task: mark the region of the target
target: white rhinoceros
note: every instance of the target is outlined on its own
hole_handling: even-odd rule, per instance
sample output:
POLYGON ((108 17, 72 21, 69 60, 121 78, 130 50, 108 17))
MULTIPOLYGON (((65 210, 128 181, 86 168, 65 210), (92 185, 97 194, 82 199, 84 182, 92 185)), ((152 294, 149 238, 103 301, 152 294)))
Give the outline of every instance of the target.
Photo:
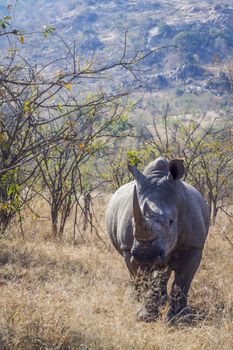
POLYGON ((115 193, 111 199, 107 209, 107 229, 109 237, 114 247, 124 258, 129 271, 134 276, 140 271, 144 271, 152 280, 156 274, 155 271, 159 271, 155 285, 159 286, 159 294, 157 287, 156 297, 149 302, 145 302, 141 310, 138 314, 138 319, 148 321, 156 319, 159 314, 159 307, 167 301, 167 283, 172 271, 174 271, 174 278, 170 295, 170 306, 167 316, 168 321, 173 320, 185 310, 187 303, 187 295, 193 278, 199 266, 205 241, 208 233, 210 215, 208 206, 201 194, 192 186, 180 180, 184 173, 183 161, 178 159, 168 161, 161 157, 149 164, 142 174, 135 166, 129 165, 129 169, 135 180, 120 187, 115 193))

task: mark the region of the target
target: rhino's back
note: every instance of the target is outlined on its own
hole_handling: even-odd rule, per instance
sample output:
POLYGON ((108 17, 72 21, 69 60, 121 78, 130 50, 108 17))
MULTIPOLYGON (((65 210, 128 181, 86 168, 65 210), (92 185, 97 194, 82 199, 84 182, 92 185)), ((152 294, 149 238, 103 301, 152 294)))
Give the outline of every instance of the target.
POLYGON ((197 191, 194 187, 182 181, 180 183, 180 191, 182 198, 180 212, 181 214, 180 221, 179 244, 185 246, 199 248, 203 247, 207 236, 209 227, 210 213, 209 208, 205 200, 198 190, 197 191))
POLYGON ((133 242, 132 227, 132 218, 133 214, 132 212, 133 190, 136 181, 133 181, 122 186, 115 192, 110 201, 107 208, 106 217, 107 230, 109 238, 114 246, 118 251, 121 255, 124 249, 127 249, 132 246, 133 242))

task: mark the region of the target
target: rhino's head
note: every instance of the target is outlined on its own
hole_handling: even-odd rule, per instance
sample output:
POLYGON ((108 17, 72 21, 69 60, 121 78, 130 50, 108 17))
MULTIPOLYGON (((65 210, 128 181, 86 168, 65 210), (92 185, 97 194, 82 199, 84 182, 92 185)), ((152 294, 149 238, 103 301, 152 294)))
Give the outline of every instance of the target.
POLYGON ((151 264, 161 266, 165 265, 167 256, 175 247, 177 240, 177 224, 179 208, 179 200, 180 196, 177 187, 177 182, 184 174, 183 160, 173 160, 169 163, 160 157, 160 165, 166 167, 157 167, 151 176, 142 174, 135 166, 129 166, 129 169, 133 175, 136 181, 133 197, 133 228, 134 242, 131 251, 134 262, 141 264, 151 264))

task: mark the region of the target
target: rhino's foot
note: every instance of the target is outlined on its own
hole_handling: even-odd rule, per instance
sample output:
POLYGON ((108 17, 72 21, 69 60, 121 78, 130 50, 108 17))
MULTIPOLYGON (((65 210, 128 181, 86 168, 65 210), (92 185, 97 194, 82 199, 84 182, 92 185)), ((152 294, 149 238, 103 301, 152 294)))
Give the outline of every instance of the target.
POLYGON ((160 315, 158 310, 152 310, 154 311, 148 310, 144 305, 137 313, 137 321, 144 322, 156 322, 160 315))
POLYGON ((178 322, 181 321, 183 321, 186 317, 187 319, 188 313, 188 308, 186 307, 184 307, 177 312, 174 311, 174 309, 170 308, 167 314, 166 319, 166 323, 169 325, 173 325, 178 322))
POLYGON ((187 306, 180 310, 177 314, 176 312, 175 314, 173 310, 169 310, 166 319, 168 325, 177 325, 181 324, 186 325, 195 325, 207 318, 206 317, 205 312, 202 310, 192 307, 188 307, 187 306))

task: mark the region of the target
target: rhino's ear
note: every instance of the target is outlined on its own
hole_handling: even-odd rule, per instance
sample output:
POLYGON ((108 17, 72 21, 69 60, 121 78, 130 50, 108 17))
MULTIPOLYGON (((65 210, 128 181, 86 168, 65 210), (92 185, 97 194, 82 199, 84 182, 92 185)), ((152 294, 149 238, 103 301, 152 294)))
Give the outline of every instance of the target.
POLYGON ((174 180, 176 181, 182 178, 184 174, 185 170, 184 166, 183 161, 182 159, 175 159, 171 161, 170 160, 169 167, 169 173, 168 177, 170 180, 174 180))

